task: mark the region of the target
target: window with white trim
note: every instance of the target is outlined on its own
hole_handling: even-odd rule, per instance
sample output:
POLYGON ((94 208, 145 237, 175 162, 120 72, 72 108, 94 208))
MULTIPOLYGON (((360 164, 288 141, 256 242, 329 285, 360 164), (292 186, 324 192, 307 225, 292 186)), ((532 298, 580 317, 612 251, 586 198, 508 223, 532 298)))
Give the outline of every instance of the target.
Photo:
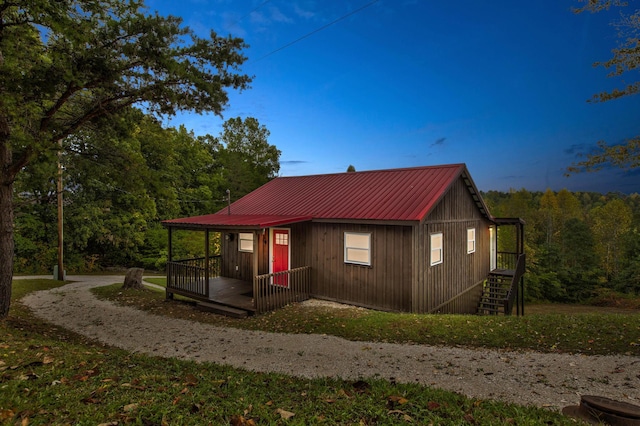
POLYGON ((443 263, 443 233, 434 233, 430 235, 430 265, 432 266, 443 263))
POLYGON ((467 231, 467 253, 470 254, 475 252, 476 248, 476 237, 475 228, 468 228, 467 231))
POLYGON ((366 233, 344 232, 344 262, 348 263, 371 266, 371 233, 366 233))
POLYGON ((239 233, 239 237, 238 250, 241 252, 253 252, 253 240, 254 234, 252 233, 239 233))

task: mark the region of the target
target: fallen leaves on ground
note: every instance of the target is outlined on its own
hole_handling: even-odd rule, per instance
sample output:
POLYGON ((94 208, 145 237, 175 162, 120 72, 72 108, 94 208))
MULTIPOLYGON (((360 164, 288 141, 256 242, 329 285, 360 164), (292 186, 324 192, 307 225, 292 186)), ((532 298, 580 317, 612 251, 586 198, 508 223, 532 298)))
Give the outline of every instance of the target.
POLYGON ((139 405, 138 403, 132 403, 124 406, 123 409, 124 412, 131 412, 137 410, 139 405))
POLYGON ((3 421, 14 417, 15 416, 15 412, 13 410, 9 409, 3 409, 1 410, 0 411, 0 421, 3 421))
POLYGON ((290 412, 280 408, 278 408, 277 410, 276 408, 276 413, 280 415, 282 419, 284 419, 286 420, 291 418, 295 416, 295 413, 290 412))
POLYGON ((353 387, 355 392, 361 394, 368 393, 370 390, 370 384, 364 381, 360 380, 357 381, 353 383, 353 387))
POLYGON ((392 404, 396 404, 403 405, 410 401, 407 401, 409 400, 405 398, 400 396, 393 396, 393 395, 388 397, 388 401, 392 404))
POLYGON ((387 413, 390 415, 397 415, 401 416, 404 421, 409 423, 413 422, 413 418, 407 414, 400 410, 391 410, 387 413))
POLYGON ((185 378, 184 386, 194 386, 198 384, 198 380, 196 376, 192 374, 187 374, 185 378))
POLYGON ((248 418, 248 419, 241 415, 234 415, 231 417, 230 424, 233 426, 254 426, 256 425, 255 421, 251 418, 248 418))

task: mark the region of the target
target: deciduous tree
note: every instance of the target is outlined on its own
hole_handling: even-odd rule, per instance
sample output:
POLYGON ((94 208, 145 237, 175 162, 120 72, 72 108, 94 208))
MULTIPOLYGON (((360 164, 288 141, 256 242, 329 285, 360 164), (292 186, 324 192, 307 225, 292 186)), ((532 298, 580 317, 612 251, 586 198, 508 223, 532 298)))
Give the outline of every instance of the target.
POLYGON ((602 267, 609 279, 615 278, 620 270, 624 246, 623 243, 630 228, 632 220, 632 216, 631 209, 621 199, 613 199, 603 206, 594 208, 590 213, 591 218, 593 222, 592 228, 596 239, 596 245, 602 262, 602 267))
POLYGON ((136 133, 137 111, 125 110, 94 121, 94 126, 80 130, 65 140, 63 157, 65 168, 63 189, 65 202, 66 246, 83 259, 93 259, 92 263, 109 258, 111 263, 126 264, 126 260, 134 257, 138 246, 144 242, 144 232, 148 222, 156 218, 156 206, 153 194, 147 191, 149 176, 136 133))
POLYGON ((557 234, 560 230, 560 216, 561 212, 558 205, 558 201, 556 195, 551 189, 547 189, 540 200, 540 207, 539 211, 540 215, 540 228, 544 230, 545 238, 545 244, 549 245, 556 242, 556 238, 557 234))
POLYGON ((176 17, 144 13, 142 0, 96 0, 0 0, 0 319, 7 316, 10 302, 14 247, 13 228, 14 209, 12 198, 16 176, 37 157, 46 156, 54 162, 59 141, 75 134, 100 116, 108 115, 131 105, 142 103, 151 111, 160 114, 172 114, 179 110, 220 113, 228 101, 227 89, 245 89, 252 78, 239 72, 239 67, 246 59, 240 51, 246 46, 240 38, 221 37, 212 31, 208 39, 198 37, 176 17))
POLYGON ((560 273, 560 277, 566 290, 567 301, 576 302, 588 299, 598 283, 599 271, 599 264, 592 232, 587 224, 578 218, 571 218, 564 224, 561 234, 563 245, 556 263, 556 268, 560 273))
MULTIPOLYGON (((637 72, 640 67, 640 8, 622 15, 615 25, 619 31, 619 44, 617 48, 612 49, 613 56, 609 60, 602 62, 596 62, 593 66, 601 66, 610 71, 608 77, 616 77, 632 75, 637 76, 637 72)), ((586 160, 575 163, 567 169, 569 173, 598 170, 607 164, 627 169, 634 169, 640 167, 640 135, 635 135, 622 144, 610 145, 603 141, 598 142, 599 151, 586 155, 586 160)), ((623 87, 598 93, 591 98, 590 102, 605 102, 628 96, 635 95, 640 92, 640 81, 632 81, 623 87)), ((579 0, 587 4, 576 9, 576 13, 589 12, 596 13, 613 7, 628 7, 629 3, 618 0, 579 0)))
POLYGON ((223 175, 233 197, 238 198, 248 193, 277 176, 280 168, 279 158, 281 153, 275 146, 268 143, 270 132, 253 117, 242 118, 238 117, 227 120, 223 125, 223 131, 216 140, 223 147, 221 160, 224 168, 223 175))

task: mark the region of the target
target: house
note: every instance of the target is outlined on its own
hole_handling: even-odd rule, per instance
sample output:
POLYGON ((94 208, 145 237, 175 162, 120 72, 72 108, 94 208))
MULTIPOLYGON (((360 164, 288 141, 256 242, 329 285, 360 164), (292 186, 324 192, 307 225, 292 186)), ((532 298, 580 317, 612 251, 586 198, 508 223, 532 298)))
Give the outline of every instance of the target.
MULTIPOLYGON (((515 302, 522 299, 524 264, 523 221, 519 219, 502 219, 492 217, 464 164, 448 165, 276 178, 215 214, 163 221, 169 232, 169 254, 167 295, 180 294, 203 301, 259 313, 310 297, 381 310, 420 313, 495 313, 499 311, 509 315, 515 302), (205 232, 205 256, 201 259, 175 260, 171 258, 171 234, 176 228, 205 232), (498 251, 498 227, 508 226, 516 231, 503 233, 513 239, 508 251, 498 251), (220 253, 208 253, 211 232, 221 239, 220 253)), ((520 303, 515 303, 520 314, 520 303)))

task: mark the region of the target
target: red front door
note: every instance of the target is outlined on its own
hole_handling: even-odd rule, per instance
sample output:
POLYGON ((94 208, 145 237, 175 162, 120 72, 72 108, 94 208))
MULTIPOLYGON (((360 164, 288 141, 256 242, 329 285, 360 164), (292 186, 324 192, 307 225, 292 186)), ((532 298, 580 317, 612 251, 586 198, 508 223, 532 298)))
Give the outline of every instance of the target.
MULTIPOLYGON (((289 268, 289 230, 275 229, 273 232, 272 257, 272 273, 275 273, 288 270, 289 268)), ((288 276, 285 274, 274 276, 273 284, 285 287, 288 287, 288 276)))

